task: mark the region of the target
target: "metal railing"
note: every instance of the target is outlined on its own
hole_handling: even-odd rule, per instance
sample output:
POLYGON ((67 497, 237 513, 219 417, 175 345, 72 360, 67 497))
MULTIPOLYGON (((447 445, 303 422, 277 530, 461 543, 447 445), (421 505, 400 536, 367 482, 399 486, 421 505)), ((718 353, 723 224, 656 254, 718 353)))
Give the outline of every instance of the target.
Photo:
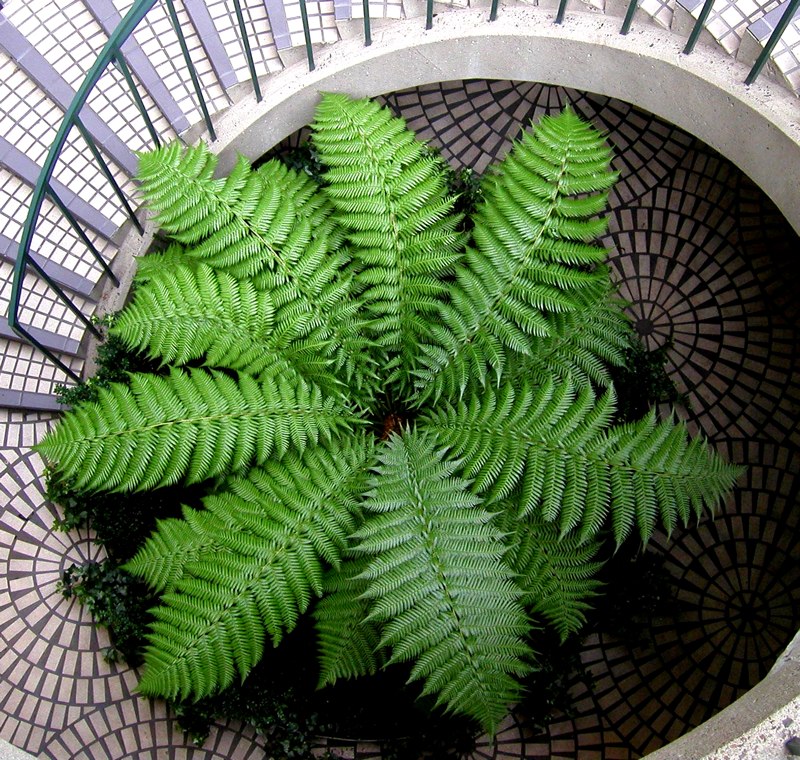
MULTIPOLYGON (((46 346, 30 333, 19 321, 20 303, 24 278, 29 269, 33 270, 91 333, 100 338, 99 332, 89 316, 83 313, 64 291, 32 256, 31 248, 45 197, 56 206, 112 282, 118 286, 119 282, 109 266, 58 194, 53 181, 53 172, 72 129, 76 128, 88 145, 93 158, 111 186, 126 216, 141 233, 143 228, 130 202, 115 179, 94 139, 81 120, 81 113, 93 89, 109 66, 116 66, 125 81, 154 146, 161 145, 161 139, 126 62, 122 47, 146 16, 160 0, 135 0, 132 7, 109 37, 97 60, 88 72, 65 113, 64 118, 46 158, 33 193, 16 257, 8 318, 9 327, 20 337, 40 350, 55 365, 69 377, 79 382, 80 377, 46 346)), ((191 80, 194 94, 206 128, 212 140, 216 140, 216 132, 173 0, 163 0, 191 80)), ((800 6, 800 0, 791 0, 744 83, 749 85, 756 79, 787 26, 800 6)), ((239 34, 256 100, 260 101, 262 97, 245 20, 239 0, 233 0, 239 34)), ((691 54, 715 0, 706 0, 687 42, 684 53, 691 54)), ((300 6, 305 48, 309 70, 315 69, 312 41, 305 0, 301 0, 300 6)), ((639 0, 630 0, 620 31, 623 36, 630 30, 639 0)), ((369 0, 363 0, 364 22, 364 45, 372 44, 369 0)), ((425 29, 432 29, 434 13, 434 0, 427 0, 425 29)), ((554 22, 560 24, 564 22, 567 0, 560 0, 554 22)), ((488 21, 497 19, 499 0, 492 0, 488 21)))

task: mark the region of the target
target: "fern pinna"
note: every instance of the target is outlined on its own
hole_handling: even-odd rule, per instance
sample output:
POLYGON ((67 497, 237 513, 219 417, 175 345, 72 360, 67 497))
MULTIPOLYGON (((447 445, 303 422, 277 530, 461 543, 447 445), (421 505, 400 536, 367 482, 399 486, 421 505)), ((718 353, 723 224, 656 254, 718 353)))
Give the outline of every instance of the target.
POLYGON ((715 507, 740 472, 671 419, 614 425, 616 397, 608 367, 621 364, 632 336, 604 264, 605 251, 591 241, 606 228, 601 213, 615 178, 601 136, 568 109, 533 126, 485 181, 470 235, 448 194, 446 167, 389 112, 366 100, 326 94, 316 112, 313 141, 326 171, 321 186, 272 160, 256 171, 242 158, 228 178, 214 179, 215 158, 203 144, 189 149, 174 144, 141 156, 142 193, 174 245, 144 260, 132 300, 111 328, 129 347, 161 361, 169 370, 101 390, 98 401, 77 406, 39 443, 38 450, 81 488, 138 491, 181 481, 207 483, 204 507, 163 521, 127 567, 160 594, 139 689, 151 696, 200 698, 248 675, 268 642, 275 646, 308 609, 317 621, 321 685, 409 660, 412 677, 445 708, 471 716, 491 733, 520 693, 519 678, 536 665, 527 641, 532 626, 552 625, 563 638, 579 631, 599 584, 594 579, 604 541, 620 544, 633 533, 646 542, 659 524, 668 532, 715 507))

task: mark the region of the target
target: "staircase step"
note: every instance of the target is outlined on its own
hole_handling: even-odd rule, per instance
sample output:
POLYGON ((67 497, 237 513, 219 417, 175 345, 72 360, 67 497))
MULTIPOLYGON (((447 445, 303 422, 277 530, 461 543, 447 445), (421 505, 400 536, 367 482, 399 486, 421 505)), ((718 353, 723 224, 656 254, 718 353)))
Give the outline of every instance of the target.
POLYGON ((21 409, 36 411, 63 411, 65 407, 60 404, 54 395, 34 392, 0 389, 0 407, 4 408, 21 409))
MULTIPOLYGON (((34 339, 50 350, 56 353, 65 354, 69 356, 81 356, 81 346, 79 342, 73 339, 63 336, 38 328, 25 326, 25 328, 34 339)), ((20 340, 19 336, 10 328, 6 315, 0 318, 0 337, 12 340, 20 340)))
MULTIPOLYGON (((76 294, 80 295, 89 300, 96 301, 98 285, 88 279, 77 274, 73 271, 50 260, 36 253, 32 253, 31 257, 54 282, 76 294)), ((18 243, 0 233, 0 259, 12 264, 16 261, 18 250, 18 243)))
MULTIPOLYGON (((37 349, 13 337, 0 337, 0 406, 23 410, 30 409, 51 410, 60 408, 53 395, 56 386, 73 384, 73 380, 67 376, 37 349)), ((82 372, 84 359, 69 355, 60 355, 60 360, 70 369, 78 375, 82 372)))
MULTIPOLYGON (((795 94, 800 94, 800 10, 798 10, 773 51, 762 75, 791 89, 795 94)), ((745 33, 736 58, 748 65, 754 64, 790 3, 786 0, 750 25, 745 33)))
MULTIPOLYGON (((736 56, 742 40, 749 26, 780 4, 778 0, 716 0, 699 39, 706 44, 715 44, 721 47, 730 55, 736 56)), ((689 35, 703 7, 703 0, 677 0, 672 26, 672 30, 684 36, 689 35)))
POLYGON ((665 29, 671 29, 673 24, 673 20, 675 5, 675 0, 640 0, 638 8, 649 16, 653 22, 665 29))

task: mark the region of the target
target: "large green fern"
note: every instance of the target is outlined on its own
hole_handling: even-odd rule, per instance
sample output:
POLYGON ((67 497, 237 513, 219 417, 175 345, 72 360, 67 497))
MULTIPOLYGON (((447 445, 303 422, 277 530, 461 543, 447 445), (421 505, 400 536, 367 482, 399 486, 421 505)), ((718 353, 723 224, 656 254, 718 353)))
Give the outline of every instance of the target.
POLYGON ((412 677, 446 709, 470 715, 491 732, 520 693, 518 677, 536 665, 526 642, 531 626, 550 624, 563 637, 579 631, 598 585, 593 578, 602 541, 647 540, 659 524, 669 532, 715 506, 739 474, 679 424, 650 415, 628 426, 613 425, 616 399, 608 367, 621 364, 632 334, 609 281, 604 250, 591 242, 606 226, 601 214, 615 177, 602 138, 569 109, 531 129, 485 183, 470 237, 447 192, 446 169, 398 120, 371 102, 325 95, 314 122, 314 145, 326 169, 321 187, 272 160, 255 172, 242 158, 228 178, 214 179, 215 159, 207 148, 171 145, 141 157, 142 192, 175 245, 142 261, 134 296, 112 329, 128 346, 158 359, 171 370, 102 390, 96 403, 78 405, 39 445, 39 451, 82 488, 110 490, 149 489, 176 482, 207 482, 204 507, 164 521, 127 566, 160 594, 139 690, 149 695, 200 698, 244 676, 311 606, 318 629, 321 685, 410 660, 412 677))

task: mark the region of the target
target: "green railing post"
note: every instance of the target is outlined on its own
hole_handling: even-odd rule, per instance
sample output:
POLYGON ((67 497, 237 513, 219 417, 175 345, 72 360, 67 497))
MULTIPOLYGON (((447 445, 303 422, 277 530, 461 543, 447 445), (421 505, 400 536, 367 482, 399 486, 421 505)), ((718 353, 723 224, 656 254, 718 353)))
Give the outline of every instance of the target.
POLYGON ((494 21, 497 19, 499 0, 492 0, 490 13, 489 20, 494 21))
POLYGON ((426 13, 426 30, 432 29, 433 21, 433 0, 427 0, 426 13))
POLYGON ((364 22, 365 46, 370 46, 372 42, 370 24, 370 17, 369 0, 362 0, 363 4, 364 22))
POLYGON ((560 0, 555 20, 555 24, 562 24, 564 19, 566 10, 567 0, 560 0))
POLYGON ((306 4, 306 0, 300 0, 301 19, 303 28, 305 45, 308 63, 309 71, 314 71, 315 65, 310 32, 310 28, 306 4))
POLYGON ((683 52, 685 54, 691 54, 698 40, 707 19, 711 12, 714 0, 705 0, 703 7, 694 25, 683 52))
POLYGON ((190 55, 186 41, 182 31, 173 0, 166 0, 166 4, 172 25, 178 39, 184 60, 187 66, 205 123, 212 141, 216 141, 217 138, 205 100, 200 82, 190 55))
POLYGON ((68 376, 76 382, 81 382, 81 377, 69 367, 48 348, 44 345, 32 335, 23 327, 19 325, 13 325, 14 332, 36 348, 49 359, 52 363, 58 367, 68 376))
POLYGON ((745 80, 745 84, 749 86, 753 83, 760 73, 762 69, 784 32, 789 23, 793 20, 795 14, 800 7, 800 0, 791 0, 785 10, 763 49, 745 80))
POLYGON ((252 53, 241 7, 240 0, 234 0, 234 7, 241 36, 246 59, 254 89, 257 102, 262 101, 262 95, 259 83, 256 74, 254 61, 252 53))
POLYGON ((114 190, 119 200, 124 207, 130 219, 136 227, 139 233, 143 234, 144 230, 128 200, 113 175, 108 165, 97 148, 91 135, 85 127, 79 117, 76 116, 76 125, 101 169, 114 190))
POLYGON ((161 142, 152 120, 151 120, 134 80, 121 52, 117 50, 111 60, 114 65, 118 68, 129 87, 130 91, 138 110, 144 121, 147 129, 156 148, 161 147, 161 142))
POLYGON ((35 259, 31 259, 29 263, 32 268, 36 270, 38 276, 46 282, 49 286, 84 325, 89 330, 97 337, 101 337, 101 333, 91 321, 69 298, 59 284, 52 279, 35 259))
POLYGON ((638 6, 638 0, 630 0, 620 32, 621 35, 626 35, 629 33, 636 10, 638 6))
POLYGON ((68 221, 78 236, 107 275, 111 278, 115 285, 119 285, 118 279, 102 256, 78 222, 59 196, 52 187, 48 185, 48 196, 53 203, 58 207, 62 214, 68 221))

